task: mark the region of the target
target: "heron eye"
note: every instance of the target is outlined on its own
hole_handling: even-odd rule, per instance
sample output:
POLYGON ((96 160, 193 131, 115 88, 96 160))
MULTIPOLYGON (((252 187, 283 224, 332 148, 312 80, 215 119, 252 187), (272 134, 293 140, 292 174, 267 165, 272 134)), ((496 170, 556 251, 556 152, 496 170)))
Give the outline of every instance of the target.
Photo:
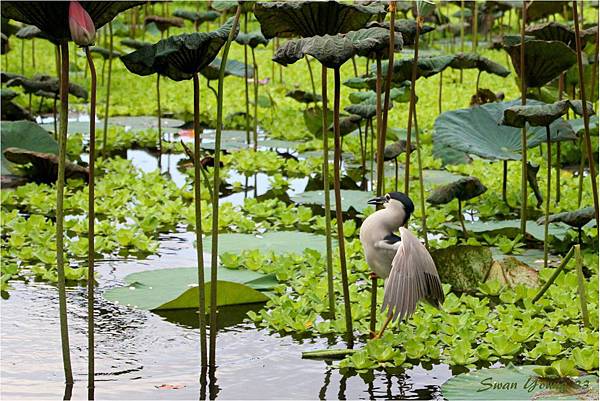
POLYGON ((388 202, 391 198, 389 194, 386 194, 385 197, 388 202))

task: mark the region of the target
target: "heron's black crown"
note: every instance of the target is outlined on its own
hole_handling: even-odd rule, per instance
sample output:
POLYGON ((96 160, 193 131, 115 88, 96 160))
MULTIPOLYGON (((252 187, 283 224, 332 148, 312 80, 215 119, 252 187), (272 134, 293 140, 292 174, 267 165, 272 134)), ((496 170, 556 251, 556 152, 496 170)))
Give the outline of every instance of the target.
POLYGON ((401 192, 389 192, 389 194, 390 198, 398 201, 402 203, 404 206, 405 211, 407 215, 406 217, 406 221, 408 221, 411 215, 414 211, 415 209, 413 201, 405 194, 401 192))

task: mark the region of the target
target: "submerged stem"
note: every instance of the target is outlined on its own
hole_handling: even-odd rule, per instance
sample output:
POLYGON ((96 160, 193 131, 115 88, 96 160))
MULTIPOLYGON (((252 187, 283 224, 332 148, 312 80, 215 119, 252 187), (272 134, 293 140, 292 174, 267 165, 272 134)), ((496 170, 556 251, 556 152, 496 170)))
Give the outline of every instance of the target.
POLYGON ((88 322, 88 391, 90 391, 92 396, 87 398, 93 399, 95 365, 94 319, 94 267, 95 245, 95 173, 94 175, 95 165, 96 140, 95 133, 96 99, 97 77, 94 62, 88 47, 86 45, 85 52, 90 70, 91 84, 90 107, 89 146, 89 178, 88 189, 89 193, 88 198, 88 269, 87 282, 88 322))
POLYGON ((209 364, 211 368, 216 368, 216 344, 217 322, 217 281, 218 277, 217 273, 218 261, 218 230, 219 208, 220 168, 220 162, 221 142, 223 115, 224 80, 225 68, 231 43, 237 31, 242 6, 238 4, 232 27, 227 40, 224 46, 222 59, 219 71, 217 113, 217 123, 215 137, 215 142, 213 178, 213 185, 214 195, 212 204, 211 265, 210 323, 210 339, 209 364))
POLYGON ((69 50, 67 41, 60 42, 61 64, 60 95, 61 108, 60 111, 60 122, 59 126, 60 132, 58 136, 59 144, 59 156, 57 180, 56 233, 57 268, 59 303, 60 325, 63 364, 66 384, 73 384, 73 379, 70 355, 69 336, 68 329, 67 306, 65 282, 64 262, 64 197, 65 175, 66 149, 68 122, 68 99, 69 77, 69 50))

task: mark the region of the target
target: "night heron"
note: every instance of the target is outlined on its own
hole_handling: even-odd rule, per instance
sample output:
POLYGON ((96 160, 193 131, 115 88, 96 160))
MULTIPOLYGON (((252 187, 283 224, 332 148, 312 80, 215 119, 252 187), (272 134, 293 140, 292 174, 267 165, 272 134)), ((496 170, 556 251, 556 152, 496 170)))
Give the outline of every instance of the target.
POLYGON ((444 294, 434 261, 428 251, 415 235, 404 227, 414 209, 413 201, 405 194, 400 192, 391 192, 383 196, 369 200, 368 204, 383 205, 382 209, 377 211, 366 218, 360 229, 360 240, 364 249, 366 260, 373 273, 378 277, 384 279, 384 297, 382 310, 387 310, 387 318, 381 330, 375 337, 379 337, 392 320, 409 318, 414 312, 417 304, 422 298, 438 308, 444 301, 444 294), (394 233, 399 229, 400 236, 394 233))

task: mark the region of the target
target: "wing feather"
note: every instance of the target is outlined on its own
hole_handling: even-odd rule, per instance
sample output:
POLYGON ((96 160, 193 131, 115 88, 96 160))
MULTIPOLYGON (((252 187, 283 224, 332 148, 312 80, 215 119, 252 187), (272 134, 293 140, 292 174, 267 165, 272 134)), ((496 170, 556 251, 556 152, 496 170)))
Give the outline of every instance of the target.
POLYGON ((402 226, 400 232, 401 240, 393 260, 390 274, 385 284, 382 310, 388 310, 388 315, 394 321, 399 318, 403 320, 413 314, 419 301, 425 299, 437 308, 444 302, 444 294, 434 261, 428 251, 412 233, 402 226))

